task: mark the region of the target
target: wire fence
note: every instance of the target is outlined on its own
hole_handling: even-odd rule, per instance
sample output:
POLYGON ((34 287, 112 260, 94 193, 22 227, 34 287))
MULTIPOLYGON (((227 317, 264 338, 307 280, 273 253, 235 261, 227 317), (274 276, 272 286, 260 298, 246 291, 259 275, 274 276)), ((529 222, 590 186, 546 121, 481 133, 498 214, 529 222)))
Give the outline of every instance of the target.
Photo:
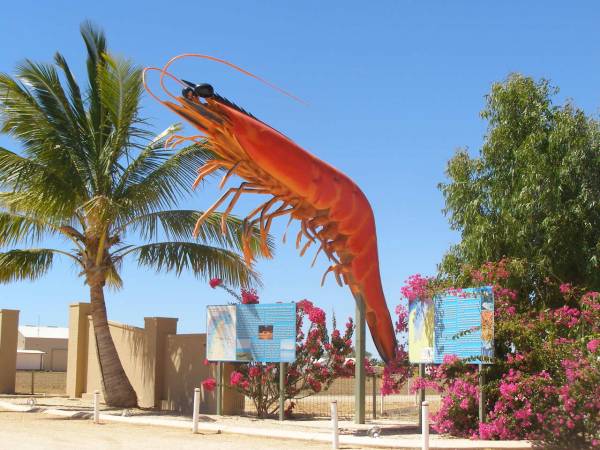
MULTIPOLYGON (((291 400, 295 403, 293 415, 298 418, 317 418, 330 416, 330 403, 337 400, 338 416, 342 419, 350 419, 354 417, 355 411, 355 378, 337 378, 328 389, 317 394, 303 398, 291 400)), ((368 376, 366 380, 365 397, 365 409, 367 419, 390 418, 417 421, 419 412, 418 399, 417 394, 410 394, 410 381, 403 387, 401 393, 392 395, 382 396, 380 390, 382 381, 380 376, 368 376)), ((252 400, 246 396, 244 407, 245 413, 249 415, 256 415, 256 410, 252 400)), ((434 409, 439 396, 432 392, 426 390, 426 399, 433 403, 434 409)), ((288 399, 286 406, 290 404, 288 399)))
POLYGON ((54 372, 34 370, 16 370, 15 391, 18 394, 35 394, 58 395, 65 395, 66 391, 66 372, 54 372))

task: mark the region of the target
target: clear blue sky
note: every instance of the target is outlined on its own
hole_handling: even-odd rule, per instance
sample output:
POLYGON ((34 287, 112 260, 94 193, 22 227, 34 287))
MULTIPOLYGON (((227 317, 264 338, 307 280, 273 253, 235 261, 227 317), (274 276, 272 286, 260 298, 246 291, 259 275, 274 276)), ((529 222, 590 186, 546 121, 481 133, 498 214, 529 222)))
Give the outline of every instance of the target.
MULTIPOLYGON (((161 65, 177 53, 200 52, 228 59, 308 100, 308 108, 297 104, 236 73, 204 61, 190 61, 173 68, 182 78, 213 83, 218 91, 352 177, 371 199, 377 222, 383 283, 390 307, 399 303, 399 289, 410 273, 432 273, 449 245, 457 240, 441 211, 444 202, 436 186, 444 177, 445 164, 456 148, 466 146, 476 153, 481 144, 486 128, 478 114, 492 82, 504 79, 512 71, 549 79, 561 88, 560 99, 569 98, 594 115, 600 102, 600 7, 596 2, 520 1, 383 1, 375 2, 177 1, 44 2, 25 0, 4 5, 0 17, 0 71, 10 73, 22 58, 48 62, 59 49, 82 77, 84 49, 77 30, 81 21, 91 19, 106 30, 111 51, 133 58, 139 65, 161 65)), ((110 319, 141 325, 145 316, 178 316, 180 332, 197 332, 204 329, 205 305, 229 301, 222 291, 215 291, 191 276, 158 275, 127 263, 124 268, 125 289, 107 294, 110 319)), ((354 310, 351 294, 330 279, 322 289, 319 284, 326 264, 322 261, 310 270, 311 253, 301 259, 291 242, 278 246, 276 259, 258 264, 265 286, 261 293, 262 302, 308 298, 343 320, 354 310)), ((41 281, 0 286, 0 308, 20 308, 22 323, 67 324, 67 304, 88 299, 85 287, 68 261, 63 261, 41 281)), ((147 96, 142 105, 158 131, 177 119, 147 96)), ((183 207, 206 208, 219 194, 212 186, 181 203, 183 207)), ((253 202, 241 202, 235 212, 244 216, 253 202)), ((15 149, 14 143, 2 135, 0 145, 15 149)), ((285 220, 271 230, 280 237, 285 220)))

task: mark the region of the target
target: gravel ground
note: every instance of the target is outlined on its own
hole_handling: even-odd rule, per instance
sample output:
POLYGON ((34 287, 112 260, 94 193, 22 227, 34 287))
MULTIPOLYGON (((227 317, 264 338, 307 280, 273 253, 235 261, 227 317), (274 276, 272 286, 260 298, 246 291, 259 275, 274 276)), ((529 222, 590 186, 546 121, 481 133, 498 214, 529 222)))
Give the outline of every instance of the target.
MULTIPOLYGON (((183 430, 165 428, 113 423, 94 425, 91 421, 59 418, 37 413, 17 413, 0 410, 0 450, 18 449, 22 450, 57 449, 65 450, 76 449, 127 449, 162 450, 170 448, 184 449, 220 449, 227 450, 250 449, 270 450, 291 449, 331 449, 331 444, 300 442, 289 440, 284 441, 280 440, 228 434, 192 434, 183 430)), ((346 449, 356 449, 360 447, 342 446, 346 449)))

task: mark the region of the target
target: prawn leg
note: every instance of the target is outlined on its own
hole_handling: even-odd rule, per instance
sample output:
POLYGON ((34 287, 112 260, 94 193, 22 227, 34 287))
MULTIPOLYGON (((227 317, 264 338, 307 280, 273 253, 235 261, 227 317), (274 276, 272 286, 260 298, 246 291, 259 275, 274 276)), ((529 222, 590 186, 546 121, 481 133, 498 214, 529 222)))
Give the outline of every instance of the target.
POLYGON ((204 222, 208 216, 226 200, 229 196, 235 192, 241 194, 241 192, 254 193, 265 193, 260 189, 255 189, 261 187, 247 182, 242 182, 238 188, 231 188, 218 200, 207 210, 202 214, 196 223, 193 233, 194 236, 197 237, 199 232, 200 227, 204 222))

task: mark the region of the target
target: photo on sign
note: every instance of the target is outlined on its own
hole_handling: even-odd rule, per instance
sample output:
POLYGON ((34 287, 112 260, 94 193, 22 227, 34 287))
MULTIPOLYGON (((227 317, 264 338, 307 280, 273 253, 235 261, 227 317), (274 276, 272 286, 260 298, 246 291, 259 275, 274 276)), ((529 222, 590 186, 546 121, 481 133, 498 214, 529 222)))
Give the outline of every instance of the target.
POLYGON ((273 325, 259 325, 258 328, 258 335, 260 340, 273 340, 273 325))

